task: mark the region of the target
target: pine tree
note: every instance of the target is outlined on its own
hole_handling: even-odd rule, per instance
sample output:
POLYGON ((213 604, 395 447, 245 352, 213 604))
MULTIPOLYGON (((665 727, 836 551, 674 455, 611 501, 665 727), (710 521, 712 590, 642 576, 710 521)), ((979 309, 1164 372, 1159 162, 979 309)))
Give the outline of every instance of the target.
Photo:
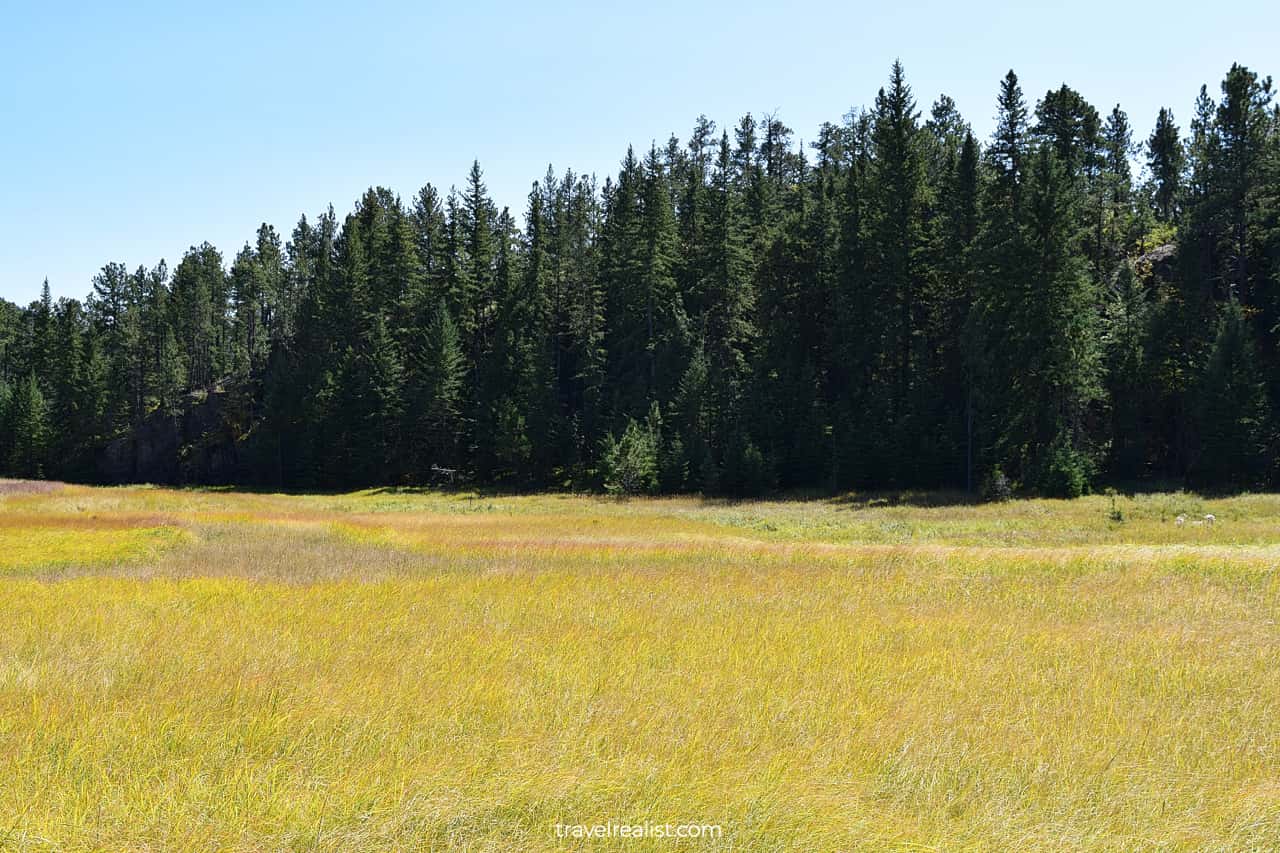
POLYGON ((464 313, 463 332, 471 337, 470 356, 472 364, 479 364, 490 344, 492 313, 494 299, 494 270, 495 248, 494 221, 496 212, 483 181, 483 174, 477 161, 472 164, 461 212, 465 236, 465 280, 470 310, 464 313))
POLYGON ((1229 281, 1233 295, 1247 305, 1254 304, 1258 295, 1255 291, 1253 276, 1256 266, 1253 262, 1249 235, 1250 215, 1258 191, 1263 185, 1259 174, 1266 152, 1266 136, 1272 121, 1269 109, 1273 95, 1270 78, 1259 79, 1257 74, 1238 64, 1233 64, 1222 84, 1223 99, 1218 105, 1214 128, 1220 141, 1214 150, 1218 157, 1213 170, 1221 185, 1221 200, 1225 204, 1228 232, 1226 237, 1224 278, 1229 281))
MULTIPOLYGON (((702 339, 708 356, 722 373, 726 390, 735 389, 745 380, 752 346, 756 333, 753 320, 755 298, 752 288, 752 261, 749 251, 749 230, 742 213, 742 200, 734 185, 731 156, 727 135, 723 135, 710 186, 707 225, 707 261, 704 278, 699 289, 705 304, 702 320, 702 339)), ((658 298, 674 299, 674 294, 657 292, 658 298)))
MULTIPOLYGON (((843 327, 832 328, 839 277, 839 228, 831 174, 809 170, 802 156, 794 155, 784 147, 790 131, 771 118, 761 156, 794 175, 794 187, 768 174, 769 186, 781 193, 781 224, 757 270, 756 328, 760 330, 751 399, 755 414, 755 436, 773 460, 782 486, 825 482, 831 471, 830 377, 836 357, 831 344, 849 331, 843 327)), ((700 478, 704 491, 715 491, 717 471, 714 458, 690 450, 690 478, 700 478)))
POLYGON ((1125 262, 1117 269, 1108 294, 1103 340, 1107 397, 1110 402, 1110 425, 1108 469, 1113 476, 1132 481, 1142 476, 1148 455, 1147 445, 1149 430, 1143 418, 1155 409, 1151 398, 1152 372, 1148 360, 1147 346, 1152 310, 1145 289, 1131 263, 1125 262))
POLYGON ((525 301, 514 243, 517 238, 514 221, 505 207, 497 220, 494 234, 496 245, 494 266, 490 341, 482 362, 476 366, 479 379, 473 439, 477 471, 486 481, 513 482, 527 474, 532 449, 524 416, 528 376, 525 364, 525 338, 530 332, 531 317, 526 313, 535 306, 525 301))
POLYGON ((1244 310, 1237 300, 1231 300, 1225 305, 1213 345, 1199 385, 1197 421, 1200 438, 1200 453, 1192 467, 1192 480, 1199 485, 1254 485, 1260 481, 1266 469, 1263 439, 1266 414, 1266 399, 1252 336, 1244 310))
POLYGON ((563 459, 560 443, 564 431, 558 410, 554 368, 557 353, 552 298, 554 287, 551 257, 550 230, 545 211, 545 195, 542 187, 536 182, 529 193, 523 249, 523 268, 519 274, 519 288, 512 298, 506 323, 519 331, 513 343, 519 390, 519 408, 526 414, 526 432, 530 445, 527 475, 536 483, 547 484, 563 459))
POLYGON ((46 467, 49 432, 47 403, 33 372, 13 390, 9 402, 6 423, 10 436, 8 469, 15 476, 29 478, 42 478, 46 467))
POLYGON ((398 196, 390 200, 387 240, 383 252, 381 272, 390 282, 380 288, 383 298, 382 308, 397 344, 403 349, 416 332, 416 323, 427 295, 426 272, 418 253, 417 238, 410 213, 404 209, 398 196))
POLYGON ((1162 107, 1158 114, 1155 127, 1147 142, 1147 163, 1155 186, 1153 200, 1156 212, 1160 219, 1167 222, 1177 222, 1179 211, 1179 202, 1184 164, 1184 153, 1179 131, 1171 111, 1162 107))
POLYGON ((771 205, 757 140, 757 123, 749 112, 740 120, 735 132, 735 147, 732 155, 734 188, 742 203, 742 214, 748 224, 747 245, 753 260, 753 266, 767 246, 770 228, 774 224, 771 205))
POLYGON ((959 151, 944 178, 943 205, 938 242, 940 247, 938 312, 939 316, 939 359, 943 375, 942 384, 945 409, 955 425, 955 446, 964 448, 962 467, 959 458, 951 469, 970 493, 976 486, 974 476, 976 387, 981 366, 975 307, 977 296, 976 270, 980 217, 980 182, 978 145, 972 134, 966 130, 959 151))
POLYGON ((1002 81, 998 101, 997 123, 989 153, 1000 188, 1000 196, 1006 199, 1012 199, 1021 183, 1026 152, 1027 114, 1022 92, 1016 75, 1011 69, 1002 81))
POLYGON ((411 478, 417 482, 432 482, 434 468, 457 469, 462 463, 458 438, 463 431, 462 419, 466 366, 460 334, 450 315, 446 301, 441 298, 422 335, 410 352, 409 382, 406 387, 407 434, 411 440, 411 478))
POLYGON ((187 369, 186 387, 191 389, 204 388, 226 375, 233 356, 233 338, 227 305, 228 285, 221 254, 209 243, 189 249, 173 273, 173 289, 175 329, 178 340, 184 346, 187 369))
POLYGON ((889 86, 877 95, 873 121, 873 165, 869 180, 869 205, 872 254, 869 260, 869 282, 878 305, 875 312, 882 321, 882 353, 888 390, 887 421, 872 427, 894 443, 881 451, 888 457, 886 475, 899 482, 912 481, 921 424, 916 422, 920 358, 916 346, 924 312, 920 260, 922 244, 923 167, 914 98, 900 62, 893 63, 889 86))
POLYGON ((279 237, 271 226, 265 223, 259 228, 255 245, 246 244, 233 262, 229 278, 233 333, 233 341, 230 345, 232 372, 241 381, 260 379, 273 350, 283 346, 285 325, 293 322, 293 306, 285 304, 285 278, 279 237))
POLYGON ((99 329, 103 372, 104 404, 102 431, 105 435, 113 435, 135 422, 134 400, 137 386, 136 380, 137 370, 131 368, 131 360, 137 356, 138 327, 131 279, 123 264, 105 265, 99 274, 94 277, 90 308, 99 329))
POLYGON ((79 457, 85 449, 89 419, 84 416, 83 408, 89 396, 84 375, 83 330, 84 321, 82 307, 78 301, 62 299, 54 310, 53 332, 54 348, 49 367, 51 376, 50 423, 56 426, 50 437, 51 458, 54 463, 50 471, 58 476, 83 473, 78 468, 79 457))
POLYGON ((38 379, 45 390, 51 387, 51 377, 49 373, 55 353, 53 302, 47 277, 42 284, 40 299, 34 306, 32 321, 32 352, 33 366, 38 373, 38 379))
POLYGON ((1020 367, 1014 386, 1023 401, 1011 421, 1011 436, 1023 453, 1023 468, 1043 491, 1072 497, 1084 490, 1093 471, 1085 425, 1087 409, 1098 398, 1101 371, 1096 308, 1098 301, 1078 240, 1074 205, 1078 203, 1072 181, 1050 148, 1042 147, 1036 153, 1032 200, 1029 207, 1029 234, 1033 255, 1032 282, 1019 316, 1029 336, 1029 350, 1021 355, 1020 367))
POLYGON ((342 282, 350 300, 352 333, 346 340, 334 378, 334 402, 329 414, 332 434, 336 435, 329 471, 335 481, 348 485, 370 485, 392 481, 396 473, 395 464, 399 456, 398 429, 403 417, 403 361, 378 303, 379 294, 372 288, 369 261, 359 222, 353 215, 344 224, 340 248, 342 282))
POLYGON ((21 310, 15 305, 0 297, 0 381, 14 382, 19 374, 19 328, 21 324, 21 310))
POLYGON ((674 379, 686 355, 688 332, 687 312, 676 278, 678 243, 675 215, 672 206, 672 193, 664 166, 654 146, 644 162, 638 201, 639 227, 639 297, 643 304, 647 369, 646 394, 649 399, 668 400, 673 390, 674 379))
POLYGON ((246 243, 231 265, 230 276, 235 330, 232 361, 232 373, 237 381, 247 381, 252 374, 254 365, 264 360, 264 342, 258 338, 258 320, 261 304, 255 254, 252 248, 246 243))
POLYGON ((672 488, 698 488, 704 493, 714 493, 718 488, 718 468, 714 457, 712 445, 714 422, 710 367, 705 353, 700 347, 693 354, 681 378, 671 405, 672 415, 671 422, 677 438, 680 456, 671 460, 665 467, 665 478, 672 488))
MULTIPOLYGON (((812 216, 819 225, 810 230, 818 247, 830 243, 824 224, 832 207, 830 197, 841 192, 836 208, 839 246, 832 304, 834 328, 824 372, 827 383, 827 396, 836 406, 831 486, 835 488, 864 485, 878 475, 879 457, 873 451, 878 432, 888 422, 887 397, 881 387, 886 368, 883 334, 893 307, 882 295, 872 277, 870 186, 868 178, 872 151, 863 145, 854 154, 843 176, 819 176, 812 216)), ((799 380, 806 383, 808 370, 800 370, 799 380)), ((820 352, 814 360, 815 366, 825 363, 820 352)))
POLYGON ((415 242, 416 254, 421 266, 421 283, 423 291, 418 301, 419 313, 429 313, 435 310, 440 299, 446 295, 449 246, 446 238, 447 224, 444 209, 438 191, 430 184, 426 184, 416 195, 409 216, 415 242))
POLYGON ((586 483, 594 449, 605 432, 604 393, 606 367, 605 324, 605 301, 601 279, 601 210, 594 179, 567 173, 561 185, 564 210, 558 243, 560 247, 560 268, 559 289, 566 306, 561 365, 558 371, 570 425, 566 478, 575 483, 586 483))
POLYGON ((140 360, 142 364, 143 408, 148 411, 159 408, 168 413, 176 412, 186 376, 185 363, 174 332, 172 296, 169 290, 167 265, 162 260, 148 272, 140 273, 138 299, 140 360))
POLYGON ((324 458, 329 452, 328 419, 333 365, 342 351, 339 344, 352 315, 335 261, 337 225, 332 207, 312 225, 303 217, 296 226, 287 249, 288 265, 286 279, 291 301, 296 302, 295 331, 278 359, 272 363, 265 385, 270 442, 274 446, 275 478, 280 485, 324 486, 324 458))
POLYGON ((0 377, 0 473, 11 476, 10 463, 12 452, 14 432, 11 423, 13 390, 6 378, 0 377))
POLYGON ((1127 115, 1117 104, 1109 115, 1103 128, 1102 139, 1105 171, 1117 179, 1116 191, 1125 199, 1131 187, 1131 179, 1130 158, 1135 152, 1132 140, 1132 132, 1127 115))
POLYGON ((290 297, 280 238, 274 227, 263 222, 259 227, 255 245, 257 288, 262 300, 254 338, 254 345, 251 350, 258 354, 258 360, 252 364, 252 372, 257 377, 265 367, 267 359, 283 345, 295 319, 296 305, 290 297))
POLYGON ((685 308, 695 325, 699 325, 706 306, 701 287, 706 277, 707 247, 708 174, 715 142, 715 123, 700 115, 691 133, 686 152, 683 157, 668 164, 672 171, 669 179, 679 188, 677 210, 679 245, 675 273, 681 294, 685 294, 685 308))
POLYGON ((1051 146, 1062 169, 1071 177, 1095 172, 1102 155, 1101 119, 1096 109, 1086 101, 1080 93, 1064 84, 1058 89, 1047 92, 1036 108, 1037 123, 1034 132, 1039 141, 1051 146))
POLYGON ((629 148, 615 183, 606 182, 603 195, 605 210, 602 241, 604 263, 601 274, 608 299, 606 310, 608 384, 614 418, 620 422, 642 415, 654 397, 658 361, 665 353, 665 329, 658 315, 660 294, 652 291, 654 287, 663 287, 667 251, 660 242, 650 249, 643 206, 645 175, 633 149, 629 148))
POLYGON ((475 297, 471 266, 468 261, 468 229, 461 199, 456 190, 451 190, 446 200, 444 268, 441 273, 444 294, 451 316, 455 317, 464 341, 470 342, 474 336, 477 301, 475 297))
POLYGON ((1102 219, 1098 265, 1095 273, 1100 281, 1111 280, 1126 254, 1133 240, 1135 217, 1132 208, 1132 180, 1130 158, 1135 152, 1127 114, 1116 104, 1103 126, 1101 144, 1102 165, 1098 181, 1099 208, 1102 219))
POLYGON ((974 390, 968 415, 970 435, 978 437, 973 466, 982 472, 980 479, 994 467, 1009 468, 1016 455, 1008 431, 1011 416, 1022 404, 1015 390, 1017 371, 1034 344, 1027 338, 1021 318, 1027 281, 1033 273, 1027 226, 1029 215, 1025 201, 1026 165, 1029 147, 1025 105, 1016 76, 1011 70, 1002 81, 998 101, 997 126, 986 155, 989 178, 981 197, 982 220, 976 253, 974 314, 969 333, 974 390))

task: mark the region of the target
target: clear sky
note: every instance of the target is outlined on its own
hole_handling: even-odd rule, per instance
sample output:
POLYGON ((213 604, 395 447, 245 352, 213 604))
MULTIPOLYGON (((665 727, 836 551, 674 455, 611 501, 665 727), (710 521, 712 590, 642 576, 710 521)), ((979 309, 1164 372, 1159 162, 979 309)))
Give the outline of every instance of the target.
POLYGON ((421 184, 462 185, 472 158, 479 158, 495 201, 522 213, 530 184, 552 164, 602 176, 615 170, 629 142, 641 148, 674 132, 684 140, 699 112, 729 126, 744 112, 775 112, 807 142, 822 121, 836 121, 852 107, 870 104, 896 56, 902 59, 923 113, 939 93, 948 93, 984 139, 990 132, 998 81, 1011 66, 1018 72, 1029 104, 1063 81, 1078 89, 1104 113, 1119 101, 1144 139, 1161 104, 1171 106, 1184 130, 1201 82, 1214 92, 1232 60, 1280 76, 1280 13, 1262 0, 1226 4, 1077 2, 1037 9, 1030 3, 674 2, 595 4, 584 0, 498 3, 362 2, 221 2, 25 3, 8 0, 0 10, 0 296, 24 303, 34 298, 47 275, 55 296, 85 296, 93 273, 107 261, 152 265, 163 257, 173 266, 187 247, 208 239, 229 259, 265 220, 286 238, 302 212, 313 216, 331 202, 344 214, 368 185, 384 184, 408 198, 421 184))

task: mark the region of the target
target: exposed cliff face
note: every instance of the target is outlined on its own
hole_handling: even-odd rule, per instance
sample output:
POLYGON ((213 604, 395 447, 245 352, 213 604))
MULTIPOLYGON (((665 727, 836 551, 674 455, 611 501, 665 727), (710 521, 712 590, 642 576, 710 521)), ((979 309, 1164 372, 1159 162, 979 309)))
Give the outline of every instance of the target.
POLYGON ((241 396, 219 387, 187 396, 182 412, 175 415, 153 413, 131 434, 113 440, 98 453, 95 470, 100 481, 116 484, 146 482, 171 485, 191 484, 224 485, 245 481, 248 473, 243 450, 243 437, 247 431, 248 419, 241 396))

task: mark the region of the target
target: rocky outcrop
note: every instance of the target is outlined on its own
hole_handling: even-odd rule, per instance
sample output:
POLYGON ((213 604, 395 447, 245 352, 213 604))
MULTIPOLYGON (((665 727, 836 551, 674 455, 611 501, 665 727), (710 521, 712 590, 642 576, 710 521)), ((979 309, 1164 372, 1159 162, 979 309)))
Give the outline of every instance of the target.
POLYGON ((243 481, 246 473, 242 441, 249 422, 242 396, 220 386, 188 395, 180 412, 176 414, 156 412, 149 416, 130 434, 112 440, 98 453, 95 471, 100 481, 113 484, 143 482, 172 485, 192 484, 225 485, 243 481))
POLYGON ((1139 276, 1144 280, 1156 280, 1167 283, 1175 280, 1177 273, 1177 264, 1178 256, 1176 244, 1169 243, 1157 247, 1137 257, 1134 263, 1139 276))

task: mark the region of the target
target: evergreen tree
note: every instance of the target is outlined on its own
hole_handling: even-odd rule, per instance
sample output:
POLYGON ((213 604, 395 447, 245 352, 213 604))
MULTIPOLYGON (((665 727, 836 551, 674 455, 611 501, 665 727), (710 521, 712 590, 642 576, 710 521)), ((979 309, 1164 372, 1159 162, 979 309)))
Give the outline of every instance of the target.
POLYGON ((566 173, 557 196, 558 220, 555 259, 557 298, 561 308, 555 321, 559 343, 557 350, 557 383, 568 426, 564 479, 577 483, 586 483, 597 443, 606 431, 603 408, 606 365, 605 325, 605 300, 601 278, 601 211, 594 180, 566 173))
POLYGON ((1051 146, 1061 167, 1067 174, 1074 176, 1093 172, 1102 156, 1101 119, 1096 109, 1086 101, 1080 93, 1063 84, 1059 89, 1047 92, 1036 108, 1037 123, 1034 132, 1039 141, 1051 146))
POLYGON ((1200 453, 1192 468, 1192 480, 1199 485, 1253 485, 1259 482, 1265 471, 1263 439, 1266 413, 1266 400, 1252 337, 1244 311, 1240 303, 1232 299, 1225 307, 1211 351, 1200 382, 1198 400, 1198 428, 1200 436, 1200 453))
POLYGON ((642 171, 633 149, 629 148, 616 182, 606 181, 603 192, 604 216, 602 237, 603 263, 601 271, 606 296, 606 335, 608 379, 612 411, 621 418, 634 417, 647 408, 652 392, 652 380, 656 375, 657 337, 646 289, 644 242, 641 215, 642 171))
MULTIPOLYGON (((749 251, 749 230, 743 217, 741 199, 734 185, 731 156, 727 135, 721 138, 720 152, 711 179, 707 224, 707 261, 704 278, 699 289, 704 301, 701 332, 706 352, 723 376, 724 389, 732 394, 745 379, 752 346, 756 333, 753 322, 752 261, 749 251)), ((666 295, 659 290, 657 297, 662 298, 666 295)))
POLYGON ((986 155, 989 177, 981 197, 981 223, 975 262, 976 283, 973 320, 969 334, 975 383, 970 412, 970 435, 977 435, 976 467, 984 473, 997 466, 1007 467, 1013 455, 1009 446, 1008 428, 1011 416, 1022 403, 1013 387, 1024 359, 1036 346, 1025 334, 1021 317, 1024 287, 1033 270, 1027 227, 1029 215, 1024 197, 1025 171, 1029 148, 1025 103, 1016 76, 1011 70, 1002 81, 998 101, 997 126, 986 155))
POLYGON ((1030 344, 1014 387, 1023 402, 1011 418, 1008 436, 1022 453, 1022 469, 1046 492, 1074 496, 1084 490, 1093 471, 1085 425, 1087 409, 1098 397, 1101 370, 1096 309, 1098 302, 1075 232, 1073 185, 1051 148, 1043 147, 1036 152, 1029 230, 1033 261, 1031 286, 1024 291, 1020 314, 1030 344))
POLYGON ((1179 210, 1178 205, 1184 167, 1184 153, 1179 131, 1172 112, 1165 108, 1161 108, 1153 131, 1147 142, 1147 164, 1154 183, 1153 203, 1158 216, 1165 222, 1177 221, 1179 210))
POLYGON ((462 419, 466 365, 460 334, 450 315, 446 301, 441 297, 422 335, 410 352, 409 382, 406 388, 407 435, 411 440, 411 478, 418 482, 432 482, 434 468, 457 469, 461 464, 459 437, 463 431, 462 419))
POLYGON ((426 184, 415 197, 409 219, 415 242, 416 255, 420 264, 422 292, 417 302, 420 312, 434 312, 440 299, 446 296, 449 246, 446 238, 447 224, 444 209, 438 191, 430 184, 426 184))
POLYGON ((1272 97, 1271 78, 1259 79, 1257 74, 1238 64, 1233 64, 1222 84, 1223 99, 1218 105, 1214 129, 1220 143, 1213 149, 1218 161, 1211 166, 1221 185, 1221 198, 1226 207, 1228 229, 1224 249, 1224 277, 1230 284, 1232 294, 1247 305, 1255 304, 1256 298, 1254 275, 1258 267, 1252 263, 1249 227, 1256 195, 1263 185, 1259 172, 1266 154, 1266 135, 1272 128, 1272 117, 1269 112, 1272 97))
POLYGON ((535 182, 529 195, 523 249, 523 268, 519 274, 519 287, 509 300, 504 324, 512 329, 512 342, 519 388, 519 409, 526 414, 526 432, 530 445, 527 475, 536 483, 547 483, 563 460, 560 444, 564 431, 557 405, 554 364, 557 353, 554 328, 555 319, 552 301, 554 288, 551 249, 551 229, 546 216, 544 189, 535 182))
POLYGON ((204 388, 225 375, 232 359, 232 339, 227 302, 228 285, 220 253, 208 243, 189 249, 173 273, 173 288, 175 331, 179 342, 185 347, 184 360, 187 366, 186 387, 191 389, 204 388))
POLYGON ((464 312, 463 332, 470 337, 470 356, 473 366, 482 360, 490 344, 494 298, 494 280, 495 238, 493 226, 496 212, 487 192, 480 167, 477 160, 471 168, 461 210, 462 222, 465 235, 465 253, 460 265, 465 268, 460 295, 465 299, 470 310, 464 312))
POLYGON ((528 437, 525 416, 529 378, 524 360, 526 355, 525 341, 531 319, 526 313, 535 306, 525 298, 517 265, 515 224, 506 208, 497 219, 494 235, 496 240, 491 331, 491 339, 482 363, 477 366, 479 377, 474 438, 475 454, 478 474, 487 480, 511 482, 521 478, 528 470, 532 447, 528 437))
POLYGON ((1135 152, 1127 114, 1117 104, 1106 120, 1102 133, 1102 165, 1097 188, 1101 221, 1099 264, 1094 274, 1102 282, 1111 278, 1126 255, 1132 242, 1135 217, 1132 208, 1132 179, 1130 159, 1135 152))
POLYGON ((1005 198, 1013 198, 1021 182, 1026 151, 1027 113, 1023 96, 1016 74, 1011 69, 1002 81, 998 101, 997 126, 994 132, 989 154, 1000 186, 1000 193, 1005 198))
POLYGON ((19 374, 19 330, 21 322, 22 312, 16 305, 0 298, 0 381, 14 382, 19 374))
POLYGON ((1154 408, 1150 390, 1153 377, 1148 361, 1147 344, 1151 319, 1151 306, 1144 288, 1132 264, 1126 261, 1117 270, 1108 295, 1103 339, 1107 398, 1110 402, 1110 425, 1108 470, 1118 478, 1132 481, 1142 476, 1149 453, 1147 445, 1150 430, 1145 418, 1154 408))
POLYGON ((51 429, 50 440, 51 474, 81 478, 86 473, 82 458, 88 450, 93 438, 90 430, 95 419, 85 408, 92 396, 84 371, 84 352, 85 322, 82 306, 76 300, 60 300, 54 311, 54 347, 50 367, 52 392, 49 409, 51 429))
POLYGON ((11 476, 10 465, 14 435, 11 423, 13 389, 6 379, 0 377, 0 473, 11 476))
POLYGON ((378 304, 378 295, 371 285, 369 262, 359 221, 352 215, 344 224, 339 249, 342 283, 351 306, 352 333, 347 337, 334 374, 332 405, 328 412, 334 442, 329 460, 329 476, 336 482, 356 486, 390 482, 395 474, 395 463, 399 455, 398 428, 403 416, 403 369, 401 356, 378 304))
POLYGON ((38 379, 45 390, 51 386, 50 372, 55 351, 53 303, 48 281, 46 278, 42 285, 40 299, 33 307, 32 326, 32 350, 31 354, 32 366, 38 373, 38 379))
POLYGON ((134 404, 137 370, 131 367, 131 360, 136 358, 138 350, 138 329, 131 278, 122 264, 106 264, 94 279, 90 305, 101 339, 104 398, 103 421, 100 432, 105 436, 112 436, 134 423, 134 404))
POLYGON ((15 476, 29 478, 42 478, 45 471, 50 427, 46 399, 33 372, 14 388, 8 403, 5 424, 10 435, 8 469, 15 476))
POLYGON ((880 322, 881 346, 887 397, 886 420, 871 427, 893 444, 882 445, 886 478, 899 482, 913 481, 921 427, 916 420, 921 377, 917 339, 923 325, 923 285, 920 266, 922 246, 923 167, 915 102, 900 62, 893 63, 889 87, 877 95, 873 121, 873 165, 869 178, 870 254, 868 280, 876 306, 872 311, 880 322))
POLYGON ((963 447, 963 462, 958 452, 951 468, 955 482, 963 482, 966 490, 972 492, 976 486, 974 476, 976 387, 981 366, 975 315, 977 253, 980 219, 980 169, 978 143, 966 129, 959 152, 944 175, 943 196, 944 202, 939 235, 937 320, 938 360, 940 366, 943 406, 953 426, 954 447, 963 447))
MULTIPOLYGON (((736 471, 739 467, 737 457, 745 447, 744 443, 732 444, 722 440, 745 432, 745 397, 755 343, 753 275, 749 244, 750 232, 742 211, 742 202, 734 185, 732 160, 727 135, 722 135, 719 153, 712 175, 708 200, 705 276, 700 288, 704 306, 700 327, 701 347, 710 365, 712 425, 711 434, 721 440, 723 463, 736 471)), ((728 484, 732 490, 741 491, 737 481, 728 484)), ((721 477, 720 487, 727 485, 721 477)))

